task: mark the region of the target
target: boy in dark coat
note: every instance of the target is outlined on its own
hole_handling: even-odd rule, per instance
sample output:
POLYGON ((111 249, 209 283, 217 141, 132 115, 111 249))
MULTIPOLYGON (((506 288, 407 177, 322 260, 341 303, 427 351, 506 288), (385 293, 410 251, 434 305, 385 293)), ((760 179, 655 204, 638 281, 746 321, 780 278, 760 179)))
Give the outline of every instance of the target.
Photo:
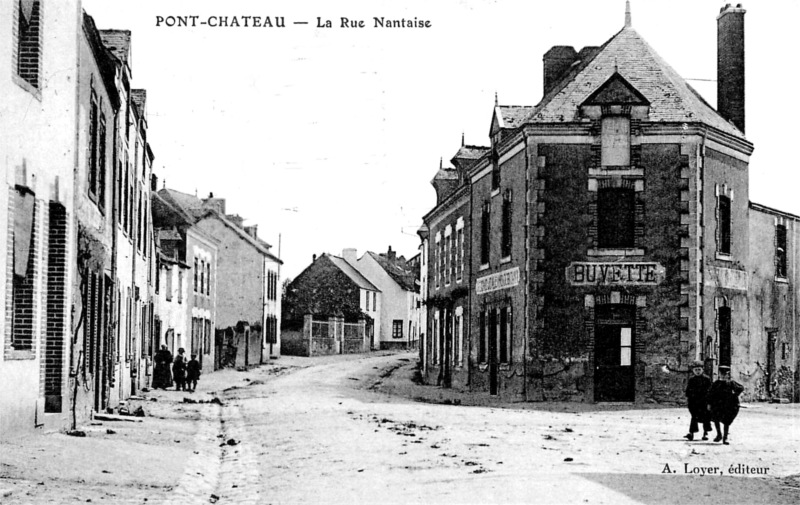
POLYGON ((728 445, 729 426, 737 416, 739 409, 739 396, 743 390, 743 386, 731 379, 729 366, 719 366, 720 378, 712 384, 709 394, 708 399, 711 417, 714 422, 717 435, 714 441, 717 442, 722 441, 723 444, 728 445), (724 424, 724 435, 720 431, 720 423, 724 424))
POLYGON ((188 363, 187 368, 187 374, 186 378, 188 386, 189 392, 194 392, 201 373, 201 366, 196 358, 198 354, 192 354, 191 359, 188 363))
POLYGON ((694 361, 692 368, 692 376, 688 379, 685 393, 688 401, 688 407, 691 417, 689 433, 683 437, 690 441, 694 439, 694 433, 699 432, 698 423, 702 423, 703 427, 703 433, 702 440, 708 440, 708 434, 711 430, 708 408, 708 401, 707 396, 712 383, 711 379, 703 373, 704 369, 703 363, 699 361, 694 361))
POLYGON ((172 371, 173 371, 173 378, 175 385, 175 390, 186 390, 185 379, 186 381, 186 362, 183 348, 179 348, 178 353, 174 359, 172 371))

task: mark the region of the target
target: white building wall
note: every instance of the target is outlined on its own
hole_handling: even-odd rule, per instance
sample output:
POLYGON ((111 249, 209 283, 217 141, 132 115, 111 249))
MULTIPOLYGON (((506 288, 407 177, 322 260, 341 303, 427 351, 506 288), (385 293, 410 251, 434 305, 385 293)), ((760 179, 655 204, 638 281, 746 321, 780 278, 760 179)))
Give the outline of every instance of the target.
MULTIPOLYGON (((0 320, 0 334, 4 340, 4 352, 0 353, 0 384, 4 385, 0 397, 0 439, 45 423, 41 363, 45 310, 43 292, 46 287, 46 262, 38 268, 35 301, 35 321, 36 335, 31 356, 18 360, 7 351, 10 340, 10 327, 7 323, 10 307, 9 267, 12 258, 9 254, 9 198, 18 183, 34 190, 37 208, 44 209, 51 200, 64 204, 70 222, 74 214, 73 195, 73 171, 76 161, 76 92, 78 53, 77 41, 81 27, 81 10, 79 0, 64 0, 45 3, 42 15, 42 43, 40 83, 38 91, 26 85, 16 75, 12 65, 14 11, 18 2, 0 1, 0 124, 0 170, 5 184, 0 194, 0 254, 0 305, 6 309, 0 320)), ((71 315, 65 311, 65 354, 68 347, 71 315)), ((40 237, 47 232, 47 221, 37 219, 36 227, 40 237)), ((74 229, 69 229, 67 251, 74 250, 74 229)), ((44 241, 36 240, 40 258, 46 258, 44 241)), ((66 385, 69 356, 65 355, 64 381, 66 385)), ((66 413, 56 415, 55 423, 64 421, 66 413)), ((67 290, 66 307, 71 306, 71 291, 67 290)), ((68 254, 68 265, 75 261, 74 252, 68 254)), ((72 286, 73 280, 69 274, 65 285, 72 286)))

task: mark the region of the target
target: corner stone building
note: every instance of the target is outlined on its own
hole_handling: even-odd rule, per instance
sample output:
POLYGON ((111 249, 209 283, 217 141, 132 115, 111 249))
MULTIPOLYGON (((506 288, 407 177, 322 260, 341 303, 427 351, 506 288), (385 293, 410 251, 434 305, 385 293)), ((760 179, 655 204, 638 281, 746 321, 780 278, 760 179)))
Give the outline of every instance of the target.
POLYGON ((453 159, 453 168, 441 167, 433 181, 438 204, 425 218, 420 234, 428 249, 428 327, 421 355, 426 382, 535 401, 557 400, 615 402, 681 401, 689 364, 702 359, 712 375, 721 364, 732 365, 734 379, 746 385, 745 398, 796 398, 796 316, 794 232, 798 217, 748 202, 749 158, 754 146, 744 136, 744 8, 725 6, 718 17, 718 110, 713 109, 632 28, 629 9, 622 29, 600 47, 554 47, 544 55, 544 96, 536 107, 494 105, 489 147, 462 146, 453 159))

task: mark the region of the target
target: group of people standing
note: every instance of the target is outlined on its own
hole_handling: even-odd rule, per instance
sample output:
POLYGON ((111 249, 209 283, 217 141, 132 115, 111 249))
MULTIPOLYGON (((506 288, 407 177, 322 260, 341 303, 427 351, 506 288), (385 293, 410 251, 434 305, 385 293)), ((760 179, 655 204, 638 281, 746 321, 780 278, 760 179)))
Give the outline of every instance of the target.
POLYGON ((179 348, 177 355, 173 358, 172 353, 168 350, 166 345, 162 345, 160 350, 156 354, 154 359, 155 365, 152 385, 154 389, 166 389, 174 385, 176 391, 185 391, 194 392, 201 373, 201 367, 196 354, 191 354, 191 359, 187 361, 184 348, 179 348))
POLYGON ((692 367, 692 375, 687 382, 686 393, 691 418, 689 433, 683 437, 690 441, 694 439, 694 434, 699 431, 698 423, 703 425, 703 433, 702 440, 708 440, 708 434, 711 430, 711 421, 715 423, 716 435, 714 441, 728 445, 729 427, 737 416, 739 409, 739 396, 744 389, 742 385, 732 380, 729 366, 719 366, 720 378, 713 382, 704 372, 704 364, 697 360, 692 367), (725 430, 720 430, 720 422, 725 430))

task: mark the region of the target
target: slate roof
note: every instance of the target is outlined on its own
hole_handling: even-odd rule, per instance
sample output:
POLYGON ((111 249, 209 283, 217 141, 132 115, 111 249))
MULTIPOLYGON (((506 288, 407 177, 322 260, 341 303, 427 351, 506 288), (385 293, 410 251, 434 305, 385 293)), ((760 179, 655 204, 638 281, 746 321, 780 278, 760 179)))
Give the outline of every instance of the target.
POLYGON ((146 97, 146 89, 131 89, 131 97, 137 110, 138 110, 141 115, 143 115, 145 111, 146 97))
POLYGON ((375 286, 343 258, 325 253, 323 256, 327 257, 333 264, 343 272, 360 288, 380 292, 380 290, 375 286))
POLYGON ((196 220, 211 216, 219 220, 244 240, 257 249, 260 253, 269 258, 282 264, 282 260, 270 252, 270 245, 260 239, 254 238, 242 228, 232 221, 226 216, 213 208, 204 207, 203 201, 193 195, 188 194, 175 190, 166 188, 156 192, 160 197, 183 211, 185 214, 190 215, 196 220))
POLYGON ((476 160, 481 158, 484 154, 490 150, 490 148, 485 146, 462 145, 454 156, 453 159, 459 159, 476 160))
POLYGON ((392 261, 384 254, 377 254, 373 252, 367 252, 387 273, 392 279, 406 291, 417 291, 417 286, 415 282, 418 277, 414 270, 406 266, 406 261, 396 258, 392 261))
POLYGON ((744 134, 721 116, 671 67, 661 58, 633 28, 625 27, 605 43, 594 56, 572 67, 565 77, 530 113, 526 122, 568 122, 579 121, 579 106, 612 76, 616 71, 632 85, 650 102, 649 121, 658 122, 701 122, 744 140, 744 134))
POLYGON ((450 167, 443 167, 445 168, 440 168, 434 178, 436 180, 458 180, 458 172, 454 168, 450 167))
POLYGON ((106 30, 99 30, 100 37, 103 43, 110 52, 119 60, 124 64, 128 64, 129 54, 130 54, 131 30, 120 30, 108 29, 106 30))
MULTIPOLYGON (((500 128, 516 128, 522 125, 525 121, 534 111, 536 107, 530 106, 505 106, 499 105, 495 108, 500 128)), ((484 148, 487 150, 490 148, 484 148)))

